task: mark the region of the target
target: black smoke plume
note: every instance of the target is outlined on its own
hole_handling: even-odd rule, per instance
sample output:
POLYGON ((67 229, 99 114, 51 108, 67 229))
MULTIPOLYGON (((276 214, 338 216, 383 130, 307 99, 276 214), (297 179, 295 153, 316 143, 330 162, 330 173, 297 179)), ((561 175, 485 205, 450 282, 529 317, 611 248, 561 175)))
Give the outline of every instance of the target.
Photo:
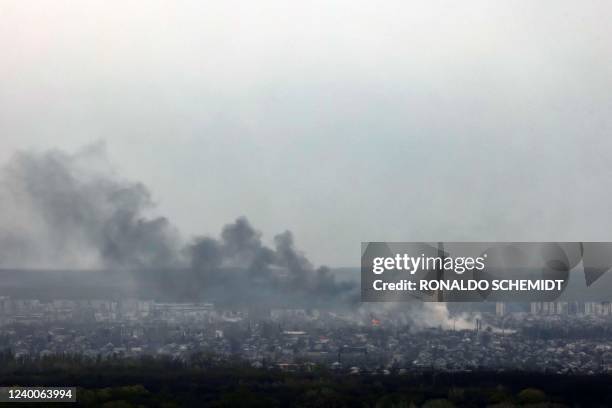
POLYGON ((253 228, 245 217, 240 217, 235 222, 224 226, 219 240, 208 237, 197 237, 187 249, 192 269, 196 275, 198 282, 204 282, 207 289, 214 291, 218 290, 216 299, 222 302, 232 298, 237 302, 247 302, 253 300, 264 302, 272 297, 275 303, 302 305, 337 303, 345 303, 354 299, 354 285, 347 283, 337 283, 330 269, 324 266, 315 268, 302 252, 295 248, 293 234, 288 230, 274 237, 275 248, 270 248, 261 243, 261 233, 253 228))
POLYGON ((354 285, 337 283, 329 268, 313 266, 303 253, 296 249, 292 233, 287 231, 275 236, 273 248, 263 244, 261 233, 252 227, 244 216, 224 227, 218 239, 204 236, 193 238, 186 246, 176 228, 166 218, 151 215, 155 205, 145 185, 120 178, 110 164, 103 144, 96 144, 73 154, 57 150, 38 152, 17 152, 0 173, 0 268, 73 269, 96 269, 112 271, 113 280, 122 277, 135 286, 144 297, 148 287, 153 297, 163 293, 184 298, 176 300, 211 299, 220 302, 250 304, 257 302, 308 305, 326 303, 340 303, 354 298, 354 285))
POLYGON ((113 173, 106 156, 104 146, 99 143, 73 155, 57 150, 42 152, 19 152, 9 161, 1 175, 0 202, 2 213, 0 225, 0 265, 14 267, 62 268, 90 268, 95 267, 127 269, 131 268, 168 267, 177 264, 178 233, 164 217, 146 217, 144 213, 155 206, 145 185, 124 180, 113 173))

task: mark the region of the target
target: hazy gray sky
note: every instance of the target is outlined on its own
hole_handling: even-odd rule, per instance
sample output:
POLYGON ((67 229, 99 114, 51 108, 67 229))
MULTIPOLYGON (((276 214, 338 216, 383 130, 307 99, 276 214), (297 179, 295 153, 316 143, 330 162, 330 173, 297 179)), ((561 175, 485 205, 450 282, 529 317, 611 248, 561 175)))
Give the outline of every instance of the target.
POLYGON ((222 225, 245 214, 269 241, 274 234, 291 228, 298 244, 315 262, 333 265, 358 265, 361 240, 612 240, 610 208, 612 97, 612 2, 606 1, 351 1, 62 1, 0 0, 0 161, 6 161, 15 150, 57 148, 72 151, 97 140, 104 140, 118 171, 128 178, 143 181, 154 193, 159 213, 167 215, 187 236, 201 233, 216 234, 222 225))

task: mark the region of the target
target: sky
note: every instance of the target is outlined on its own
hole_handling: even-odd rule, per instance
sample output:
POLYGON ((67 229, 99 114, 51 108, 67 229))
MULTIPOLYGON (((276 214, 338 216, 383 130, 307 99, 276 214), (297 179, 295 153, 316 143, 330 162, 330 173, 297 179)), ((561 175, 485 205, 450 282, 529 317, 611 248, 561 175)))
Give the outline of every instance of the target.
POLYGON ((131 1, 1 0, 0 5, 0 162, 6 162, 19 150, 61 149, 70 153, 103 140, 114 167, 126 179, 141 181, 149 187, 157 204, 155 212, 166 216, 187 236, 218 233, 225 224, 244 214, 269 243, 274 235, 287 229, 293 231, 296 243, 317 265, 358 266, 361 241, 511 241, 534 240, 569 241, 612 240, 610 197, 612 131, 612 3, 608 1, 523 0, 509 1, 274 1, 131 1))

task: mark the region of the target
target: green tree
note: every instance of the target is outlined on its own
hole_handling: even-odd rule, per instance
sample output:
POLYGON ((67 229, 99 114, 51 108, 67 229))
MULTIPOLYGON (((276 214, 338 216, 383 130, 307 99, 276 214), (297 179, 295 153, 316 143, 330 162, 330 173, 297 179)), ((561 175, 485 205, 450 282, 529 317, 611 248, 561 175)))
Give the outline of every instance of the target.
POLYGON ((433 399, 427 401, 423 404, 422 408, 455 408, 455 405, 450 401, 446 399, 433 399))
POLYGON ((531 404, 543 402, 547 400, 546 394, 542 391, 538 389, 532 388, 524 389, 518 393, 518 398, 521 403, 526 404, 531 404))

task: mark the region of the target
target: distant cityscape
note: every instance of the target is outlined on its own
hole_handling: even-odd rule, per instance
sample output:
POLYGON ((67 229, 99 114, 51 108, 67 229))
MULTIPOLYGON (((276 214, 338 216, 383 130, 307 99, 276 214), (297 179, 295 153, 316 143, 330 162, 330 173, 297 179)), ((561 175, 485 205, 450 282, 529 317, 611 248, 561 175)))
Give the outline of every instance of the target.
POLYGON ((557 373, 599 374, 612 372, 612 308, 611 302, 543 302, 527 304, 501 303, 481 305, 452 304, 448 322, 444 327, 433 320, 429 326, 417 326, 404 319, 411 312, 381 311, 374 313, 345 313, 314 309, 277 309, 260 307, 238 310, 219 308, 210 303, 164 303, 131 299, 121 300, 58 300, 16 299, 0 296, 0 350, 10 352, 18 359, 38 359, 56 355, 79 355, 90 359, 133 358, 156 356, 188 361, 196 359, 209 363, 240 359, 254 367, 288 370, 310 370, 317 366, 352 374, 381 373, 405 373, 417 370, 468 371, 484 369, 501 371, 524 370, 557 373))

